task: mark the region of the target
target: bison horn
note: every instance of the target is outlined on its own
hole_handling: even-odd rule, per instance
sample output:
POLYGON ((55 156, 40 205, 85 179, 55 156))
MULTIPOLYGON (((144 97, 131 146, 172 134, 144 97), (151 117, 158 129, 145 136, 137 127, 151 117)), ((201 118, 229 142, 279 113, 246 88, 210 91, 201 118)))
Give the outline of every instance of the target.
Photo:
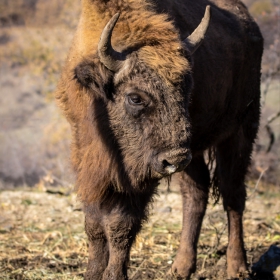
POLYGON ((111 44, 111 38, 113 30, 119 18, 120 14, 118 13, 112 17, 103 30, 100 39, 98 46, 98 52, 100 60, 106 67, 112 71, 117 72, 121 67, 125 59, 125 56, 121 53, 118 52, 114 50, 111 44))
POLYGON ((194 30, 192 34, 187 37, 184 41, 188 50, 189 50, 192 55, 200 45, 202 42, 205 36, 205 34, 208 28, 210 20, 210 8, 209 4, 206 8, 204 16, 197 28, 194 30))

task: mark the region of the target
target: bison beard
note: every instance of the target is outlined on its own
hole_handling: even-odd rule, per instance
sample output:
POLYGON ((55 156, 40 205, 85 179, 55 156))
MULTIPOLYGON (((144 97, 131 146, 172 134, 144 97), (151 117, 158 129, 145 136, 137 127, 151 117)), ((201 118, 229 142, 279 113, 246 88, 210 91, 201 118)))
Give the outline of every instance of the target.
POLYGON ((221 194, 229 223, 229 243, 227 251, 227 271, 229 279, 247 271, 246 255, 243 240, 242 217, 245 205, 246 192, 244 182, 254 141, 258 130, 260 110, 260 67, 263 41, 259 29, 242 3, 236 0, 195 1, 185 0, 171 1, 167 0, 157 1, 82 0, 82 15, 56 93, 57 100, 72 128, 72 162, 77 175, 77 192, 84 205, 85 227, 89 240, 89 261, 85 278, 95 280, 126 279, 130 248, 148 215, 148 208, 157 190, 158 181, 165 176, 178 176, 183 200, 183 223, 180 245, 170 273, 177 279, 188 279, 195 270, 198 238, 208 199, 209 186, 213 185, 215 192, 221 194), (205 161, 204 152, 211 151, 216 164, 213 179, 205 161), (206 5, 211 6, 211 20, 209 26, 210 12, 206 5), (205 17, 200 22, 206 7, 205 17))

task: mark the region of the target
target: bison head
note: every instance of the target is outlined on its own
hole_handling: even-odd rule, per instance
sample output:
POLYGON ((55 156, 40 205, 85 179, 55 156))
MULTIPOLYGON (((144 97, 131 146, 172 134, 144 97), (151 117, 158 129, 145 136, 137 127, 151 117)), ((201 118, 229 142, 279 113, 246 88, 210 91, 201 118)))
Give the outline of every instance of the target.
MULTIPOLYGON (((178 43, 179 47, 175 50, 171 56, 177 56, 177 64, 170 61, 166 67, 159 63, 155 68, 151 62, 153 53, 164 55, 160 51, 161 45, 142 46, 136 49, 119 52, 112 47, 111 37, 120 14, 113 16, 104 29, 102 33, 97 52, 94 56, 84 60, 75 69, 75 77, 82 86, 87 89, 87 94, 91 95, 92 101, 89 109, 95 114, 94 121, 99 122, 98 127, 99 132, 111 153, 112 159, 117 160, 119 169, 116 173, 121 174, 122 178, 126 177, 130 185, 136 188, 143 188, 143 182, 168 176, 185 168, 191 160, 190 143, 190 122, 188 114, 188 105, 192 84, 190 65, 187 57, 195 51, 202 41, 209 22, 209 6, 206 11, 206 15, 197 29, 186 39, 178 43)), ((120 179, 116 179, 113 183, 117 185, 120 179)), ((164 52, 173 52, 165 47, 164 52)))

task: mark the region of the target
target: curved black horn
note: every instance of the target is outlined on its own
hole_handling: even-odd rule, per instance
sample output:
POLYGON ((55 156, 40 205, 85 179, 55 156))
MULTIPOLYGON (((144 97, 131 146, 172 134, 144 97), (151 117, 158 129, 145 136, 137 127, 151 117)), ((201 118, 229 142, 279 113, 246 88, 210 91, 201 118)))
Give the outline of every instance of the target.
POLYGON ((121 67, 124 61, 125 57, 123 54, 118 52, 114 50, 111 44, 111 38, 113 30, 119 18, 120 14, 118 13, 112 17, 103 30, 100 39, 98 46, 98 52, 100 59, 101 62, 109 69, 115 72, 119 70, 121 67))
POLYGON ((204 16, 201 21, 197 28, 194 30, 192 34, 187 37, 184 41, 184 42, 186 45, 191 54, 193 54, 200 45, 202 42, 205 36, 205 34, 208 28, 210 20, 210 8, 209 4, 206 8, 204 16))

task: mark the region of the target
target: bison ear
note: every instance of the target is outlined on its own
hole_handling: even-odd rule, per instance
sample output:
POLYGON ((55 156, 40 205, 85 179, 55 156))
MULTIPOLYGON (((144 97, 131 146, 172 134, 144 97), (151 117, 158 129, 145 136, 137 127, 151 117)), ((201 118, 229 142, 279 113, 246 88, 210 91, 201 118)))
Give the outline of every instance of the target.
POLYGON ((101 97, 106 100, 111 99, 113 90, 113 73, 105 67, 100 63, 96 63, 85 61, 77 66, 74 70, 74 76, 80 84, 94 94, 101 97))

